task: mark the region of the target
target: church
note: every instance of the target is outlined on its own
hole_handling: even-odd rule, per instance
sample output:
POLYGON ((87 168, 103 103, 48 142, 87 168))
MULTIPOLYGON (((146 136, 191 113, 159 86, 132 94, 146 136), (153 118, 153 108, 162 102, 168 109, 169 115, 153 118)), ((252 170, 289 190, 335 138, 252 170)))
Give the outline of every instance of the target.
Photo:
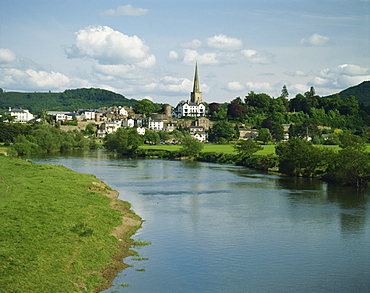
POLYGON ((172 117, 177 118, 181 118, 185 116, 196 117, 201 117, 205 116, 205 106, 202 101, 202 93, 200 90, 199 80, 198 75, 198 70, 197 63, 196 63, 194 80, 193 89, 190 96, 190 101, 183 101, 179 102, 175 109, 172 112, 172 117))

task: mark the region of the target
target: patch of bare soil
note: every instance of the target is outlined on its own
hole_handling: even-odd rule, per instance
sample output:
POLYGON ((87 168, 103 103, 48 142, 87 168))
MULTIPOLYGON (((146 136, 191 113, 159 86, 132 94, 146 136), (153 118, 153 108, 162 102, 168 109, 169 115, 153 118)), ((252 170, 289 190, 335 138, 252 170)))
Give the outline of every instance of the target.
POLYGON ((102 277, 108 281, 101 286, 95 289, 95 292, 100 292, 110 287, 112 282, 120 271, 129 266, 123 262, 123 259, 133 254, 130 249, 132 245, 132 242, 129 237, 142 225, 142 221, 137 219, 138 218, 130 209, 128 204, 118 198, 119 193, 117 191, 109 189, 108 186, 101 182, 93 182, 93 184, 99 188, 89 189, 91 190, 105 195, 112 199, 110 206, 114 209, 120 211, 122 214, 122 224, 114 228, 114 229, 110 235, 114 236, 119 240, 117 246, 119 252, 112 257, 113 262, 106 267, 101 273, 102 277))

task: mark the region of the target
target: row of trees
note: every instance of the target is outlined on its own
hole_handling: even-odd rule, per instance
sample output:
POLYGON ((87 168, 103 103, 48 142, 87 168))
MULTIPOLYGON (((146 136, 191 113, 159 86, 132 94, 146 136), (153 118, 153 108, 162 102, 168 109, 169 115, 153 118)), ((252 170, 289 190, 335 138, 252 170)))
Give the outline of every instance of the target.
POLYGON ((342 100, 338 94, 331 97, 321 97, 316 95, 314 87, 304 94, 299 94, 288 101, 288 91, 284 85, 280 97, 273 98, 266 94, 251 92, 243 99, 237 97, 229 103, 220 104, 216 103, 209 104, 209 118, 215 121, 224 120, 254 125, 257 129, 264 128, 263 123, 268 119, 270 124, 275 125, 294 123, 302 123, 306 120, 310 120, 313 124, 317 125, 358 130, 370 124, 370 107, 359 103, 354 96, 349 96, 342 100))
MULTIPOLYGON (((370 154, 365 151, 365 140, 359 136, 343 132, 338 135, 340 150, 337 152, 331 149, 316 146, 306 140, 295 137, 277 145, 275 150, 276 156, 272 155, 268 155, 258 158, 259 162, 257 162, 262 169, 277 167, 279 172, 285 174, 292 176, 317 177, 330 181, 346 185, 351 185, 357 188, 362 188, 367 187, 370 177, 370 154)), ((256 158, 251 157, 255 152, 261 149, 259 145, 253 140, 237 141, 235 148, 238 155, 238 164, 249 166, 255 166, 256 162, 256 158)))
POLYGON ((47 124, 39 124, 32 127, 28 126, 25 132, 18 134, 12 138, 12 143, 11 148, 14 153, 23 155, 27 154, 45 152, 69 150, 76 149, 93 148, 96 146, 94 141, 87 140, 82 133, 78 131, 61 131, 60 129, 47 124))

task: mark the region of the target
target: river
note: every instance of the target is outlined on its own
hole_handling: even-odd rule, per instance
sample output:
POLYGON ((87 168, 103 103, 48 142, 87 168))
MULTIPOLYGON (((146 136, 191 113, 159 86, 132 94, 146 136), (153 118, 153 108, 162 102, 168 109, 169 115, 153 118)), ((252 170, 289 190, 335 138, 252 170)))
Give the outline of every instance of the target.
POLYGON ((316 180, 294 178, 262 173, 244 167, 187 161, 175 161, 151 159, 128 159, 117 157, 103 150, 59 154, 37 155, 27 158, 34 162, 63 165, 76 171, 94 175, 120 193, 120 198, 130 202, 134 211, 145 220, 143 226, 134 237, 137 241, 152 241, 150 245, 135 248, 141 258, 128 257, 123 261, 134 266, 123 270, 114 281, 112 287, 104 292, 315 292, 370 292, 370 192, 358 194, 355 189, 332 185, 316 180))

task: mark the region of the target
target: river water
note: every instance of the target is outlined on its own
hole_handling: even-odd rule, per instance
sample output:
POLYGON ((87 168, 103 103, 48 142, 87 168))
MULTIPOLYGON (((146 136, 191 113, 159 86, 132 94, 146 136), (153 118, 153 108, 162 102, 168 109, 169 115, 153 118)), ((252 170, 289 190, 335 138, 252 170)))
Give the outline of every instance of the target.
POLYGON ((123 270, 105 293, 120 292, 370 292, 370 192, 358 194, 355 189, 330 185, 316 180, 292 178, 262 173, 244 167, 185 161, 173 161, 150 159, 130 159, 120 158, 102 150, 58 154, 32 156, 28 159, 34 162, 63 165, 76 171, 93 174, 120 193, 120 198, 131 203, 134 211, 145 220, 143 226, 134 237, 137 241, 152 241, 150 245, 135 248, 141 258, 128 257, 124 261, 134 267, 123 270))

